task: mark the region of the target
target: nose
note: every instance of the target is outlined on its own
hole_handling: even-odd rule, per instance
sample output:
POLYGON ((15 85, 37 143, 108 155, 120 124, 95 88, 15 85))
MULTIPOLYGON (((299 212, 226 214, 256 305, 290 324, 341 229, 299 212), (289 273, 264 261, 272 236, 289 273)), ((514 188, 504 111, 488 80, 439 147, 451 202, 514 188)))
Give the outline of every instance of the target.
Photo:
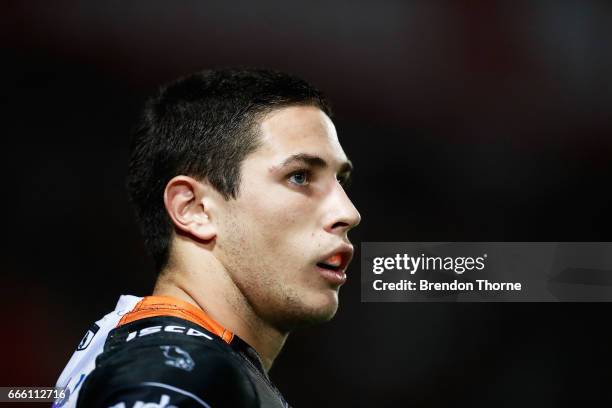
POLYGON ((336 183, 333 190, 329 196, 325 225, 325 230, 330 233, 339 234, 345 234, 351 229, 357 226, 361 220, 361 216, 346 193, 343 187, 338 183, 336 183))

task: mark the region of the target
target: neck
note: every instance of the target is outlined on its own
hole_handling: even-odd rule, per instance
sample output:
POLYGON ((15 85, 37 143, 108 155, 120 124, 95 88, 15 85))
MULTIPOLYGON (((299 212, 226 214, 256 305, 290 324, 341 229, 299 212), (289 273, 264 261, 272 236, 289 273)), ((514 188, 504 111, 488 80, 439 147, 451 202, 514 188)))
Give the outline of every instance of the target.
POLYGON ((157 296, 170 296, 187 302, 201 309, 220 324, 237 335, 257 351, 267 373, 280 352, 289 333, 280 331, 263 321, 255 312, 221 265, 217 262, 206 262, 197 270, 192 270, 184 265, 175 265, 165 268, 160 275, 153 292, 157 296))

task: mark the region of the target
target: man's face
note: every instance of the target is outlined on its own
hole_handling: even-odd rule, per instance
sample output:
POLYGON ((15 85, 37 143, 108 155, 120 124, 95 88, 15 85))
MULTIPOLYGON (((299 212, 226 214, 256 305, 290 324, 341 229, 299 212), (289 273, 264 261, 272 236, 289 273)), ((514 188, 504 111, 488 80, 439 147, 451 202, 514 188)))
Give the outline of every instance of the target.
POLYGON ((305 324, 329 320, 337 310, 339 288, 347 278, 344 272, 353 253, 347 235, 348 231, 359 223, 360 216, 340 184, 350 174, 350 164, 338 140, 334 126, 329 117, 318 108, 310 106, 294 106, 275 110, 264 117, 260 123, 260 147, 242 162, 239 194, 237 199, 227 201, 221 214, 216 221, 218 232, 214 251, 238 287, 259 316, 282 330, 288 330, 305 324))

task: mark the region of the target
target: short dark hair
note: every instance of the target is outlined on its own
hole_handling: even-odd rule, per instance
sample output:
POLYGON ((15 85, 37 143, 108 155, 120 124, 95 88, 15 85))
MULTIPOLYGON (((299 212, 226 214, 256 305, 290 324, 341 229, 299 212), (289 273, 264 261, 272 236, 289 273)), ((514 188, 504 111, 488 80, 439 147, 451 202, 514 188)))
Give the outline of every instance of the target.
POLYGON ((224 69, 202 71, 177 80, 159 89, 158 93, 147 101, 132 140, 127 180, 127 187, 130 200, 135 208, 138 221, 145 240, 145 246, 152 256, 158 273, 167 264, 173 230, 173 226, 164 206, 163 193, 168 181, 178 175, 186 175, 200 179, 207 179, 227 200, 236 198, 239 192, 241 162, 252 152, 258 148, 259 140, 256 126, 262 115, 276 109, 293 105, 314 105, 331 117, 330 105, 320 91, 302 79, 285 73, 263 69, 224 69))

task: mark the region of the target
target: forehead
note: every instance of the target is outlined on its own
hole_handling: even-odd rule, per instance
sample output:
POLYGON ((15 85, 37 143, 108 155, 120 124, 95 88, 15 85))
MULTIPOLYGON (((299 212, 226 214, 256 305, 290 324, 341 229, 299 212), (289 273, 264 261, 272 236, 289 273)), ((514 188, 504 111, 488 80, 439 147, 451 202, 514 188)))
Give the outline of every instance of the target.
POLYGON ((320 157, 334 166, 347 162, 347 158, 339 142, 335 127, 329 117, 317 107, 311 106, 291 106, 272 111, 264 116, 259 125, 261 146, 253 155, 273 161, 283 160, 288 156, 296 154, 308 154, 320 157))

